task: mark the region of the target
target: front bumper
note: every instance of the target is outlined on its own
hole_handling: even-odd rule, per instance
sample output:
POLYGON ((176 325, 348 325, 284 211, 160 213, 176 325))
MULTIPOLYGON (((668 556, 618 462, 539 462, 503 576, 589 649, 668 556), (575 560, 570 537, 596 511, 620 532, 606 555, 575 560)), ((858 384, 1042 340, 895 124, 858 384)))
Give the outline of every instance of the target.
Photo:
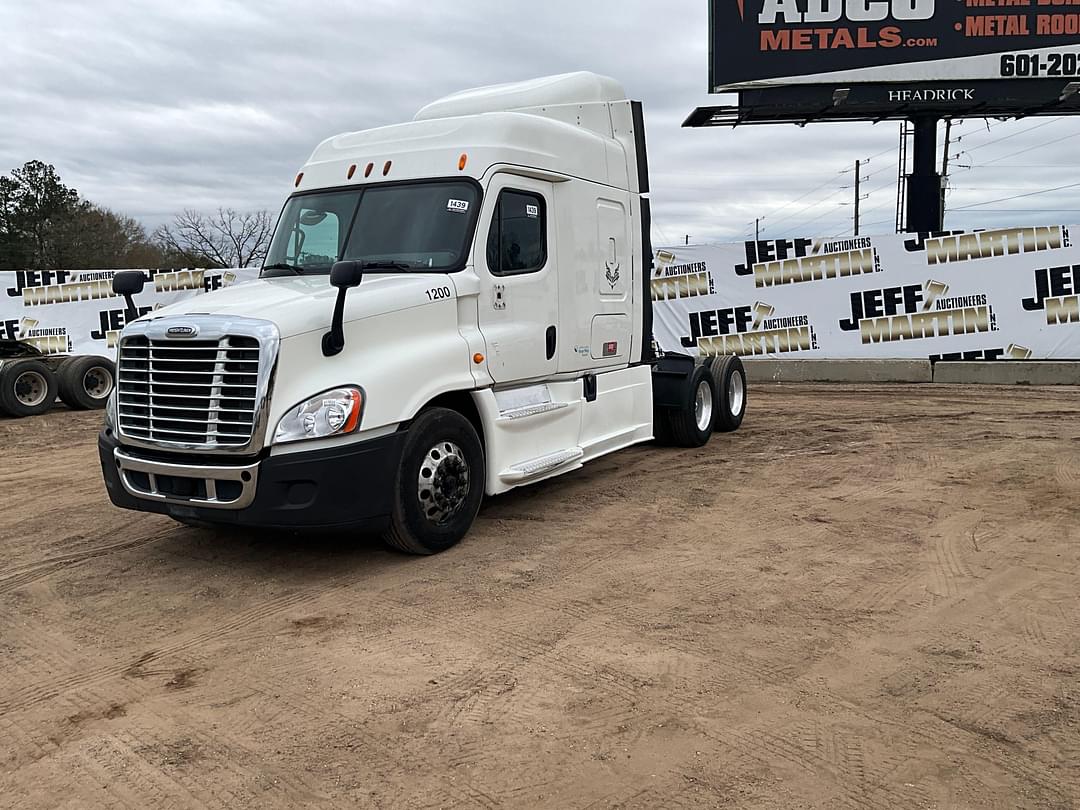
POLYGON ((99 436, 99 456, 107 489, 112 503, 121 508, 164 514, 177 519, 260 528, 379 531, 388 525, 393 499, 393 488, 402 453, 404 432, 339 448, 244 460, 213 458, 175 457, 122 446, 107 428, 99 436))

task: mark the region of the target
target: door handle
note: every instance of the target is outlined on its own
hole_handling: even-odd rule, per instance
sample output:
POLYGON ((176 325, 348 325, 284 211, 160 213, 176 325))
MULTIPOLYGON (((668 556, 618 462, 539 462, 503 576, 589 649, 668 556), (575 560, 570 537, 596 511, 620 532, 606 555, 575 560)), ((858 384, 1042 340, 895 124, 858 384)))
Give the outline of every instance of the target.
POLYGON ((551 360, 555 355, 557 347, 557 335, 556 326, 553 325, 548 327, 546 334, 546 345, 547 359, 551 360))

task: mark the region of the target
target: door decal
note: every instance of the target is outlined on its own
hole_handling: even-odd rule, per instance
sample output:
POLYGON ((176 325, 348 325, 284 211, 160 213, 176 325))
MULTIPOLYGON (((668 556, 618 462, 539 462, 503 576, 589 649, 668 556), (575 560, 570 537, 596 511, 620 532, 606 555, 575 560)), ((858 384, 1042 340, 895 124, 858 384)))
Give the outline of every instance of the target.
POLYGON ((605 277, 609 283, 613 291, 620 280, 620 265, 617 255, 617 242, 615 238, 609 238, 610 258, 605 264, 606 272, 605 277))

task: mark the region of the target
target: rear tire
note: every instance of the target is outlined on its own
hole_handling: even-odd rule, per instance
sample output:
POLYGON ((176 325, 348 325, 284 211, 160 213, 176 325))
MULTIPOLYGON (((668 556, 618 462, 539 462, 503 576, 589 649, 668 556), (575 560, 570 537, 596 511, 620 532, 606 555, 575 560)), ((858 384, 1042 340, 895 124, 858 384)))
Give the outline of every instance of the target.
POLYGON ((0 412, 16 417, 23 417, 41 414, 49 410, 55 402, 57 394, 57 377, 45 362, 30 359, 6 362, 0 370, 0 412))
POLYGON ((57 372, 60 399, 71 408, 77 410, 87 410, 104 408, 115 387, 115 364, 105 357, 80 356, 67 359, 61 365, 57 372))
POLYGON ((674 444, 681 447, 701 447, 707 443, 713 432, 715 401, 715 385, 711 371, 707 365, 695 365, 689 381, 687 398, 679 408, 668 411, 667 415, 672 439, 674 444))
POLYGON ((716 396, 714 429, 718 432, 733 432, 739 428, 746 412, 748 388, 744 366, 740 358, 734 355, 716 357, 712 360, 711 369, 716 385, 716 396))
POLYGON ((445 551, 460 541, 471 528, 484 494, 486 473, 483 448, 474 426, 458 412, 443 408, 433 408, 421 413, 414 421, 406 435, 402 457, 396 476, 390 527, 383 537, 384 543, 397 550, 412 554, 429 555, 445 551))

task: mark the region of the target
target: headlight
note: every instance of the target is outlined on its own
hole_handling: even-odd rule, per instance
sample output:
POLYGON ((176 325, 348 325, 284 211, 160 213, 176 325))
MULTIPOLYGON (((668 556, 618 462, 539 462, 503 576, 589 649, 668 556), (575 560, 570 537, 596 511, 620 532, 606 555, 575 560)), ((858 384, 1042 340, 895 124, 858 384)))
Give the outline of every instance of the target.
POLYGON ((360 389, 351 387, 331 390, 314 397, 290 410, 279 420, 273 441, 277 444, 342 435, 354 432, 359 425, 363 407, 363 394, 360 389))

